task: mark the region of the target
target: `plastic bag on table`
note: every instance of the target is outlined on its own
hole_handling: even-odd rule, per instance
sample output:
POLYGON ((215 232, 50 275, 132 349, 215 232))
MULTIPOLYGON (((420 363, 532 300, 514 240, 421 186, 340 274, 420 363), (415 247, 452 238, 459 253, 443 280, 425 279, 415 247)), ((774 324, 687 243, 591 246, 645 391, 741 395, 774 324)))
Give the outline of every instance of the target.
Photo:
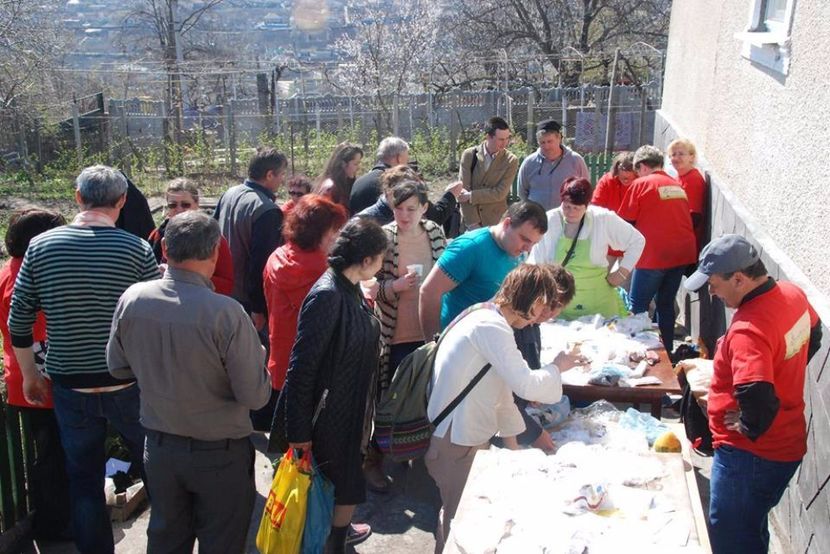
POLYGON ((599 400, 592 403, 588 406, 584 408, 580 408, 572 411, 575 416, 591 419, 596 418, 601 421, 616 421, 620 417, 621 413, 612 403, 606 400, 599 400))
POLYGON ((321 473, 312 458, 312 475, 311 482, 308 492, 308 503, 301 550, 302 554, 316 554, 323 551, 331 528, 334 505, 334 484, 321 473))
POLYGON ((256 546, 261 554, 299 554, 306 518, 308 492, 311 480, 311 452, 307 449, 299 460, 295 457, 293 449, 289 448, 281 460, 273 479, 256 538, 256 546))
POLYGON ((543 428, 548 429, 558 426, 566 420, 571 410, 570 402, 568 396, 563 396, 561 400, 554 404, 529 405, 526 409, 527 413, 535 419, 543 428))
POLYGON ((649 446, 653 445, 654 441, 663 433, 670 429, 663 423, 652 416, 641 412, 632 408, 628 408, 619 419, 619 423, 621 427, 638 431, 644 434, 648 442, 649 446))

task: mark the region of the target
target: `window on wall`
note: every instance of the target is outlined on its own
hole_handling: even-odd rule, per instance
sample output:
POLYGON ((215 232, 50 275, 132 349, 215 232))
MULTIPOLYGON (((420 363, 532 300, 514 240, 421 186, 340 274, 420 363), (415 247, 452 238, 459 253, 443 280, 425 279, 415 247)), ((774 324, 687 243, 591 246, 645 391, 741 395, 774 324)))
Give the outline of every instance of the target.
POLYGON ((749 24, 746 30, 735 35, 743 43, 742 56, 753 62, 773 70, 784 75, 788 74, 790 55, 790 34, 795 4, 795 0, 750 0, 750 11, 749 24))
POLYGON ((783 26, 786 22, 787 0, 765 0, 763 3, 763 23, 766 31, 775 32, 784 32, 783 26))

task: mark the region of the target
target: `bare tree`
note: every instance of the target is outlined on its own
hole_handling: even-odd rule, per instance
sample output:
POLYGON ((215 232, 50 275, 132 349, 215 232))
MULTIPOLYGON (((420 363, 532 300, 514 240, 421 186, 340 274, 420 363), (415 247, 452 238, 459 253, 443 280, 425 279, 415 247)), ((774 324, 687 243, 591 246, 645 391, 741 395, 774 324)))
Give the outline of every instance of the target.
MULTIPOLYGON (((639 41, 652 43, 659 48, 665 46, 671 0, 459 0, 455 8, 459 24, 453 27, 456 44, 466 52, 476 52, 495 60, 502 49, 521 62, 510 67, 511 72, 521 74, 529 61, 541 64, 548 72, 563 73, 564 82, 570 84, 579 79, 575 64, 562 66, 561 59, 567 59, 572 50, 584 56, 596 56, 639 41)), ((601 64, 607 64, 607 55, 601 64)), ((584 63, 579 72, 586 70, 584 63)))
POLYGON ((141 0, 136 9, 128 14, 124 22, 133 34, 136 27, 149 30, 148 36, 138 33, 131 37, 135 41, 142 42, 159 56, 163 63, 168 76, 167 103, 171 112, 175 142, 181 142, 184 104, 182 61, 199 54, 216 55, 213 43, 204 41, 204 34, 199 38, 200 25, 215 7, 225 0, 204 0, 196 4, 188 3, 188 8, 183 10, 178 0, 141 0))
POLYGON ((59 19, 57 16, 60 5, 59 0, 46 0, 35 3, 30 0, 0 0, 0 110, 5 110, 19 104, 23 99, 32 95, 43 96, 49 87, 49 70, 53 65, 65 38, 56 23, 59 19))
POLYGON ((394 3, 394 10, 390 10, 390 4, 376 0, 372 0, 350 10, 354 15, 353 32, 337 41, 336 45, 345 61, 332 68, 327 69, 325 75, 328 82, 338 91, 352 95, 374 95, 386 120, 386 125, 391 128, 391 120, 397 96, 404 93, 421 91, 432 84, 437 76, 453 63, 445 43, 444 23, 439 3, 429 0, 416 0, 394 3))

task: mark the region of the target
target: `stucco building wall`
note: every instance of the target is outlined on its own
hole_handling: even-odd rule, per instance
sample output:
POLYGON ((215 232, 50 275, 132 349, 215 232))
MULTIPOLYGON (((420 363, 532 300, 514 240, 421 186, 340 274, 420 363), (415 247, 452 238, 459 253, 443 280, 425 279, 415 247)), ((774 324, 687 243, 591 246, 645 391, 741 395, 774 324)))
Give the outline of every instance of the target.
POLYGON ((764 229, 826 298, 830 293, 830 125, 830 2, 819 0, 800 0, 796 3, 792 25, 791 59, 789 75, 783 76, 741 57, 742 42, 733 35, 746 29, 752 0, 675 0, 672 9, 663 104, 663 110, 679 133, 692 139, 703 154, 707 167, 721 179, 756 218, 764 222, 764 229))
MULTIPOLYGON (((710 183, 709 201, 712 237, 733 232, 746 236, 762 250, 762 257, 772 276, 796 282, 803 288, 824 322, 822 348, 809 365, 805 388, 805 415, 808 425, 808 453, 772 517, 781 542, 795 552, 830 554, 830 326, 830 104, 830 3, 826 0, 796 0, 791 30, 791 62, 786 76, 745 59, 740 53, 744 43, 733 34, 746 30, 753 0, 673 0, 663 102, 655 124, 655 144, 664 148, 678 135, 692 139, 699 150, 699 164, 710 183)), ((731 316, 720 302, 692 293, 682 299, 688 324, 694 333, 712 339, 721 335, 731 316)))

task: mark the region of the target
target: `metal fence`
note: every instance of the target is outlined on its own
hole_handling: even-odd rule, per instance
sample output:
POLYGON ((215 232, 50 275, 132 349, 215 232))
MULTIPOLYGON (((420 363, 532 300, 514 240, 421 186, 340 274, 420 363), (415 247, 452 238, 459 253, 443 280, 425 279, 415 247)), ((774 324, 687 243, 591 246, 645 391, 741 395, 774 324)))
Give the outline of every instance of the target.
POLYGON ((660 106, 661 85, 658 81, 641 86, 615 86, 611 103, 611 87, 590 85, 508 91, 459 91, 391 96, 297 96, 268 104, 259 99, 230 100, 223 105, 184 112, 178 127, 172 121, 165 102, 160 100, 91 98, 105 109, 85 112, 76 109, 48 133, 44 122, 13 122, 1 136, 0 155, 42 165, 68 153, 77 156, 79 166, 89 156, 129 169, 132 164, 176 166, 188 171, 238 174, 239 163, 253 147, 264 142, 280 146, 307 171, 334 142, 347 139, 373 149, 380 137, 393 134, 411 141, 430 142, 431 155, 442 159, 433 163, 445 172, 456 168, 459 151, 480 139, 484 121, 495 114, 504 117, 514 130, 520 153, 535 149, 535 125, 548 117, 561 121, 569 144, 583 154, 605 151, 608 115, 611 110, 614 130, 611 150, 633 149, 649 141, 653 133, 654 113, 660 106), (183 130, 175 140, 174 126, 183 130))
POLYGON ((15 412, 9 413, 4 402, 0 400, 0 428, 4 432, 0 438, 0 533, 5 533, 11 529, 28 515, 31 509, 31 499, 27 484, 27 477, 30 473, 34 457, 34 445, 29 431, 28 420, 23 413, 21 417, 17 417, 15 412))

